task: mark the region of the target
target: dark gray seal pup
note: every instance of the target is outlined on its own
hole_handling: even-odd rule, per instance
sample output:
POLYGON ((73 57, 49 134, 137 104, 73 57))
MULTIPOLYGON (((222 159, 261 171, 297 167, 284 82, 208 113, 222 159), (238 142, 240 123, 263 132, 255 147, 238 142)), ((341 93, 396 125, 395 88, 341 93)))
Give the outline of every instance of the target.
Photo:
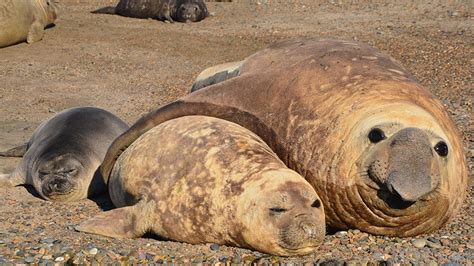
POLYGON ((281 42, 250 56, 242 62, 215 68, 199 78, 201 85, 214 84, 191 93, 144 116, 112 144, 101 167, 103 176, 108 176, 116 159, 127 146, 149 129, 167 120, 188 115, 203 115, 216 117, 237 123, 254 132, 265 141, 287 166, 305 177, 313 186, 323 202, 328 226, 340 229, 356 228, 374 234, 409 236, 430 232, 439 228, 455 215, 461 206, 468 187, 468 171, 461 138, 455 124, 439 100, 418 82, 394 59, 365 44, 351 41, 324 39, 302 39, 281 42), (203 76, 209 76, 210 82, 203 76))
POLYGON ((119 238, 133 238, 142 236, 145 232, 151 232, 167 239, 195 244, 202 243, 216 243, 249 248, 276 255, 301 255, 313 252, 322 241, 325 234, 324 209, 316 192, 302 176, 286 167, 273 151, 254 133, 232 122, 205 116, 187 116, 168 121, 155 127, 144 134, 123 152, 115 164, 108 183, 109 194, 117 209, 102 213, 78 226, 76 230, 119 238))
POLYGON ((92 107, 79 107, 65 110, 45 121, 36 129, 28 143, 0 154, 2 156, 24 156, 15 170, 10 174, 0 175, 0 186, 14 186, 24 184, 32 185, 42 198, 47 200, 60 201, 75 201, 107 191, 97 169, 102 161, 109 146, 115 138, 128 129, 128 125, 108 111, 92 107))
POLYGON ((92 13, 113 14, 117 14, 122 16, 138 18, 150 18, 162 21, 166 20, 170 22, 178 21, 179 22, 198 22, 210 15, 203 0, 120 0, 116 7, 105 7, 92 12, 92 13))

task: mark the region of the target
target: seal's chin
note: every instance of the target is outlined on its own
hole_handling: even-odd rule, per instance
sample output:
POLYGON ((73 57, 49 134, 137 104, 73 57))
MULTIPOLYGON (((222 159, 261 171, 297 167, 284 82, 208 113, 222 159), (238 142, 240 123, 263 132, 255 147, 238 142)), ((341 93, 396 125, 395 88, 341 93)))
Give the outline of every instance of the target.
POLYGON ((77 190, 73 184, 68 184, 67 187, 62 187, 60 190, 51 188, 51 185, 47 184, 46 184, 42 186, 42 194, 46 199, 54 201, 70 201, 74 198, 73 196, 77 190))
POLYGON ((300 229, 292 228, 288 228, 291 230, 283 230, 280 234, 280 238, 277 245, 289 255, 302 255, 310 253, 314 251, 321 243, 323 239, 324 233, 317 233, 318 229, 316 228, 313 229, 314 235, 308 236, 306 232, 304 232, 300 229))
POLYGON ((70 201, 70 195, 74 193, 73 192, 71 189, 71 191, 64 193, 52 193, 48 195, 44 194, 46 195, 44 196, 50 200, 55 201, 70 201))
POLYGON ((303 246, 295 248, 294 247, 292 248, 287 246, 283 244, 278 244, 278 246, 287 254, 283 254, 281 255, 287 256, 304 255, 309 254, 315 251, 319 246, 320 245, 311 245, 303 246))

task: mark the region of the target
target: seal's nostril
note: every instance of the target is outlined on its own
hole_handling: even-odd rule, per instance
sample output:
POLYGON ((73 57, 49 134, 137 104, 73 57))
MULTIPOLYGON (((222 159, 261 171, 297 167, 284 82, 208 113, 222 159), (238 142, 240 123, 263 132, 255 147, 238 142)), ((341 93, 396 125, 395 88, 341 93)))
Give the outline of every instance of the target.
POLYGON ((309 223, 303 223, 300 225, 302 230, 310 237, 312 237, 316 234, 315 227, 313 224, 309 223))
POLYGON ((321 205, 320 201, 321 200, 317 199, 311 204, 311 207, 315 208, 319 208, 321 205))

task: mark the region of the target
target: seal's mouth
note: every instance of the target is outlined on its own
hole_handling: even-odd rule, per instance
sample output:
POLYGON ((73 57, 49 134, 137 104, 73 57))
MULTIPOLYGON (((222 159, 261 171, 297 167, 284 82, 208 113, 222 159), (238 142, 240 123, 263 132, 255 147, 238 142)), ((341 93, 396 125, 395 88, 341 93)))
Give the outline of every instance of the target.
POLYGON ((284 229, 280 232, 279 239, 277 245, 286 252, 291 255, 297 255, 306 254, 311 252, 319 246, 323 240, 324 235, 321 231, 325 226, 322 228, 318 226, 312 225, 310 230, 305 230, 303 224, 307 224, 305 222, 301 222, 294 226, 288 227, 284 229))
POLYGON ((372 176, 368 166, 363 175, 364 183, 369 187, 375 191, 378 198, 386 204, 389 208, 401 210, 406 209, 413 205, 418 201, 407 201, 402 198, 395 190, 389 190, 387 186, 379 181, 377 177, 372 176))
POLYGON ((417 202, 415 201, 407 201, 403 200, 399 194, 395 192, 391 193, 385 185, 381 189, 377 190, 377 196, 382 200, 391 208, 396 209, 400 209, 400 210, 409 208, 411 206, 417 202))
POLYGON ((75 191, 75 187, 73 183, 71 183, 68 179, 64 178, 55 178, 43 183, 43 184, 41 188, 42 190, 43 195, 48 198, 53 199, 58 199, 67 196, 71 194, 75 191))

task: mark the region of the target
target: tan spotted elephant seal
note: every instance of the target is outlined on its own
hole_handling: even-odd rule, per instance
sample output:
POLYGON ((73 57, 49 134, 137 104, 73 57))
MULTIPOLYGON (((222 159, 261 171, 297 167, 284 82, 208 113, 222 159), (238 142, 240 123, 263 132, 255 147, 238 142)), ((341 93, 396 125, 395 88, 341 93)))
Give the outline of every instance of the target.
MULTIPOLYGON (((238 75, 199 90, 161 107, 143 117, 111 145, 101 168, 102 173, 107 177, 120 152, 144 132, 164 121, 181 116, 195 114, 217 117, 237 123, 256 133, 273 149, 287 166, 301 174, 313 185, 323 202, 328 226, 340 229, 355 228, 375 234, 409 236, 429 232, 439 228, 457 213, 466 194, 467 184, 467 168, 459 133, 443 106, 428 90, 424 88, 394 59, 365 44, 349 41, 325 39, 302 39, 281 42, 250 56, 238 65, 238 75)), ((210 78, 216 73, 236 71, 235 65, 231 65, 231 70, 214 70, 209 72, 210 78)))
POLYGON ((119 238, 141 236, 148 231, 167 239, 191 243, 218 243, 248 248, 276 255, 300 255, 312 252, 321 242, 325 233, 324 211, 319 198, 313 188, 302 176, 287 168, 271 149, 253 133, 231 122, 215 118, 202 116, 187 116, 168 121, 155 127, 141 136, 121 154, 114 167, 108 181, 109 193, 114 204, 119 208, 101 214, 77 227, 76 230, 119 238))
POLYGON ((0 174, 0 187, 9 187, 24 184, 32 185, 42 198, 53 201, 75 201, 106 192, 106 188, 103 180, 97 170, 104 157, 108 147, 116 137, 128 129, 128 125, 111 113, 102 109, 91 107, 78 107, 64 110, 42 123, 35 131, 27 144, 17 147, 5 152, 0 152, 0 156, 8 156, 23 157, 15 170, 10 174, 0 174))
POLYGON ((57 17, 57 4, 52 0, 2 0, 0 3, 0 48, 25 41, 32 43, 41 40, 44 35, 44 31, 45 27, 53 23, 57 17))

